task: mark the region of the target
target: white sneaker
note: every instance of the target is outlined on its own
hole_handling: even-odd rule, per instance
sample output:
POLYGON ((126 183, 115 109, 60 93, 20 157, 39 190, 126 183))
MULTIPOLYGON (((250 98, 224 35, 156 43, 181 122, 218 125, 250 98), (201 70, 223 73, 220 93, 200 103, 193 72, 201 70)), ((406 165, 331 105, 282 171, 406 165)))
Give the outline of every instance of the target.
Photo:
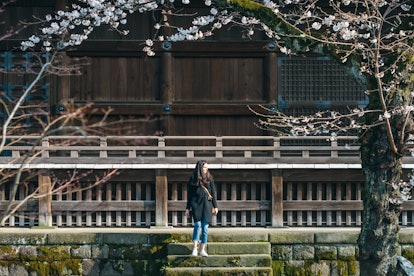
POLYGON ((197 248, 194 248, 192 252, 192 256, 197 256, 198 254, 197 248))
POLYGON ((205 257, 209 256, 208 255, 207 252, 204 251, 206 250, 201 250, 200 252, 200 256, 205 257))

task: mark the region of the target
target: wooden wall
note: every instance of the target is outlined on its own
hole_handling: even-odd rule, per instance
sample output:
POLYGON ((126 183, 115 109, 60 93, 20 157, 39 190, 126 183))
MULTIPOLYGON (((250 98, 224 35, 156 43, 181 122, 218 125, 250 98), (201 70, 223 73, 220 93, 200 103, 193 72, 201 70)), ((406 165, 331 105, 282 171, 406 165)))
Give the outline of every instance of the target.
POLYGON ((235 42, 227 42, 224 48, 207 41, 182 43, 184 49, 174 43, 171 51, 165 51, 157 44, 158 50, 156 57, 147 57, 136 49, 136 42, 123 42, 122 46, 116 45, 119 49, 112 50, 104 48, 100 51, 90 51, 98 42, 91 41, 80 50, 68 53, 73 57, 88 56, 89 64, 84 67, 81 75, 71 77, 69 90, 70 98, 74 98, 78 103, 92 101, 98 106, 110 106, 114 108, 114 115, 125 116, 145 116, 149 114, 159 116, 159 131, 167 135, 259 135, 263 133, 252 124, 257 120, 248 110, 247 104, 269 103, 269 98, 276 99, 268 77, 277 72, 269 72, 269 52, 263 49, 264 42, 248 42, 250 50, 246 51, 247 44, 234 51, 235 42), (162 109, 166 104, 172 109, 168 112, 162 109))
MULTIPOLYGON (((155 42, 156 57, 147 57, 142 51, 145 40, 154 36, 154 19, 159 19, 162 15, 155 13, 145 15, 139 14, 128 17, 128 24, 123 28, 130 30, 130 34, 124 37, 117 32, 103 27, 98 28, 81 46, 67 50, 66 54, 75 62, 80 58, 84 64, 79 74, 70 76, 62 76, 49 79, 47 100, 51 110, 67 99, 72 99, 78 104, 93 102, 97 108, 105 108, 110 107, 114 109, 110 120, 152 118, 148 126, 142 127, 142 122, 131 123, 128 127, 128 135, 154 134, 177 135, 260 135, 264 133, 253 124, 258 120, 248 109, 247 105, 263 104, 276 106, 295 114, 308 110, 315 111, 321 106, 325 107, 327 98, 340 98, 328 94, 340 93, 329 84, 330 80, 336 81, 337 75, 317 81, 320 77, 316 73, 326 69, 331 72, 331 67, 301 60, 290 63, 286 62, 287 57, 275 50, 263 34, 258 32, 249 38, 237 27, 221 31, 203 41, 174 42, 170 44, 159 41, 155 42), (307 95, 311 87, 313 97, 307 95), (288 110, 283 106, 287 101, 288 110)), ((59 0, 54 3, 44 0, 33 2, 25 0, 19 0, 11 6, 11 10, 5 18, 5 26, 17 24, 15 18, 30 18, 33 13, 40 17, 68 4, 67 0, 59 0)), ((30 28, 10 39, 0 42, 0 51, 17 52, 18 43, 35 29, 30 28)), ((208 13, 208 9, 198 7, 196 2, 194 7, 185 7, 189 12, 208 13)), ((188 23, 189 18, 181 17, 172 20, 178 25, 188 23)), ((14 85, 9 76, 3 78, 3 84, 14 85)), ((350 106, 354 92, 345 105, 350 106)), ((344 105, 343 101, 337 101, 337 105, 344 105)))

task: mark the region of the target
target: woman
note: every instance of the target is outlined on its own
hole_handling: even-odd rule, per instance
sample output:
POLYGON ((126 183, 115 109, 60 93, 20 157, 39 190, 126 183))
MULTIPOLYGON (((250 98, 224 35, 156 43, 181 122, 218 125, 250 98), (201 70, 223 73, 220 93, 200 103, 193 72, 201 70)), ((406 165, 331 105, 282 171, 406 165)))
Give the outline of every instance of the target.
POLYGON ((200 256, 204 257, 208 256, 206 249, 208 234, 208 227, 212 220, 212 214, 217 215, 218 211, 218 207, 216 199, 216 190, 213 177, 208 170, 208 165, 204 160, 198 161, 188 184, 188 199, 185 214, 188 219, 191 211, 194 222, 194 226, 192 240, 194 244, 194 248, 192 252, 192 256, 198 256, 197 246, 200 238, 200 231, 201 233, 200 256))

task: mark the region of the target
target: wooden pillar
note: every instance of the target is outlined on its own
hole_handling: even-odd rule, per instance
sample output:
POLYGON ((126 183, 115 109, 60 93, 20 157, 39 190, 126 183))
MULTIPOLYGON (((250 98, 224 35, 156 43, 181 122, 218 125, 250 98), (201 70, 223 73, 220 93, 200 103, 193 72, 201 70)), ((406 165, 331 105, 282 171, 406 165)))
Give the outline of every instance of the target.
POLYGON ((275 169, 271 171, 272 199, 271 197, 272 203, 271 210, 272 218, 272 227, 283 227, 283 180, 282 171, 280 170, 275 169))
POLYGON ((43 196, 39 198, 39 227, 43 228, 44 227, 52 227, 52 210, 51 205, 52 201, 51 186, 51 181, 50 176, 46 175, 39 175, 38 177, 39 189, 39 194, 43 196))
POLYGON ((163 129, 164 135, 174 135, 173 130, 174 132, 174 120, 170 113, 174 111, 173 101, 174 99, 174 95, 173 88, 174 84, 173 71, 173 58, 171 52, 162 52, 161 55, 161 100, 164 105, 170 105, 171 111, 167 112, 163 112, 165 116, 163 122, 163 129))
POLYGON ((268 94, 266 96, 267 100, 269 104, 277 104, 277 84, 278 86, 277 77, 277 56, 275 52, 270 52, 267 56, 266 81, 267 90, 268 94))
POLYGON ((156 189, 155 192, 156 195, 155 200, 155 227, 168 227, 168 187, 167 170, 161 169, 157 169, 155 172, 156 189))

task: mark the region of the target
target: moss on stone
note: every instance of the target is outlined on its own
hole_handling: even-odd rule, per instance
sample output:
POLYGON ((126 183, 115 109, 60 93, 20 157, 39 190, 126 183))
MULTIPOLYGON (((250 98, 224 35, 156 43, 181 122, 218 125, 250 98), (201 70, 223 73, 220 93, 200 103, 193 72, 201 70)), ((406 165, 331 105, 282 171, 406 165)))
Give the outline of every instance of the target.
POLYGON ((38 249, 39 254, 38 256, 38 260, 41 261, 51 262, 57 260, 62 260, 71 259, 69 247, 67 246, 39 246, 38 249))
POLYGON ((273 275, 284 275, 285 262, 280 260, 275 260, 277 261, 272 261, 272 265, 273 275))
POLYGON ((344 261, 337 261, 337 274, 339 275, 343 275, 345 276, 349 275, 348 270, 349 269, 348 266, 348 262, 344 261))
POLYGON ((305 267, 303 266, 294 265, 292 262, 286 262, 285 265, 284 269, 285 275, 294 276, 302 276, 306 275, 305 272, 305 267))
POLYGON ((233 265, 231 266, 240 267, 241 265, 241 260, 240 256, 236 256, 228 258, 228 263, 230 263, 233 265))
POLYGON ((129 260, 142 259, 142 252, 139 247, 140 246, 131 246, 127 247, 123 247, 122 252, 122 256, 124 260, 129 260))
POLYGON ((25 263, 26 269, 30 272, 35 272, 38 276, 61 275, 82 275, 82 265, 81 260, 75 260, 77 259, 72 260, 67 260, 49 262, 47 261, 29 262, 25 263))
POLYGON ((18 250, 13 246, 7 245, 3 245, 1 246, 0 247, 0 259, 8 260, 17 258, 18 254, 18 250))
POLYGON ((351 256, 351 255, 349 256, 341 256, 340 259, 342 261, 356 261, 356 256, 351 256))
POLYGON ((160 234, 154 235, 151 237, 154 244, 162 244, 175 243, 186 242, 191 238, 190 236, 186 234, 173 233, 171 234, 160 234))
POLYGON ((314 234, 312 233, 297 233, 288 232, 284 233, 270 233, 269 236, 269 242, 273 244, 310 244, 314 243, 314 234))
POLYGON ((316 259, 319 260, 335 260, 336 258, 336 254, 335 252, 331 252, 325 251, 327 252, 318 252, 316 255, 316 259))
POLYGON ((283 259, 283 246, 281 245, 276 245, 272 246, 272 251, 271 249, 272 255, 272 259, 280 260, 283 259))
POLYGON ((356 261, 352 261, 348 262, 348 275, 359 275, 358 262, 356 261))
POLYGON ((5 234, 1 234, 0 237, 0 244, 19 245, 27 245, 29 244, 34 245, 41 244, 45 244, 47 240, 47 234, 34 234, 30 233, 22 234, 14 234, 9 233, 5 234))
POLYGON ((171 265, 175 267, 205 267, 206 265, 206 260, 205 258, 195 257, 182 257, 174 260, 175 261, 170 264, 171 265))
POLYGON ((414 247, 410 246, 403 246, 402 249, 402 256, 409 260, 411 262, 413 262, 414 260, 414 247))

